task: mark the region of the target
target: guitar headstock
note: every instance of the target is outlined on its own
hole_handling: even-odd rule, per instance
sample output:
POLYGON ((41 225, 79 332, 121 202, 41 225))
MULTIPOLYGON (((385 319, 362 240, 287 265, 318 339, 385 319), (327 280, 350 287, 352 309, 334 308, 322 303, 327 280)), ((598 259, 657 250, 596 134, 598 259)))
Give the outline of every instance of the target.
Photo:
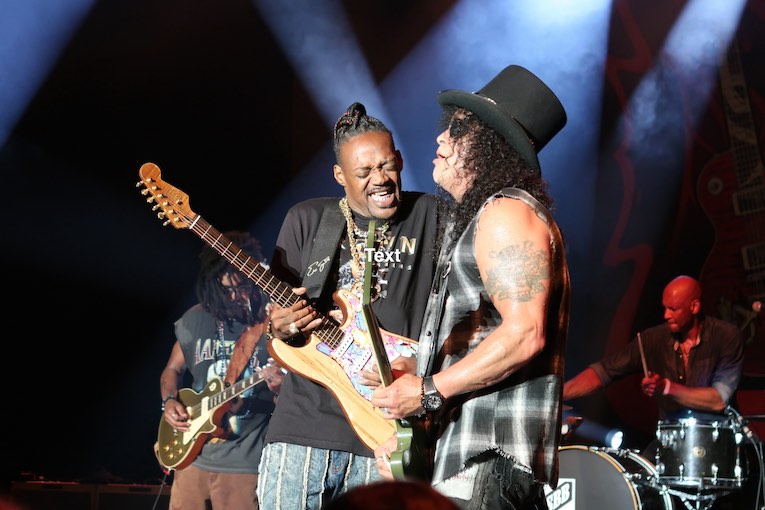
POLYGON ((163 181, 161 177, 161 172, 158 166, 152 163, 146 163, 141 166, 139 173, 141 180, 137 183, 137 187, 145 186, 140 192, 144 195, 148 195, 147 202, 151 203, 156 202, 152 210, 162 209, 157 215, 161 219, 167 220, 162 225, 170 224, 175 228, 190 228, 197 215, 191 209, 189 205, 189 198, 187 194, 163 181))

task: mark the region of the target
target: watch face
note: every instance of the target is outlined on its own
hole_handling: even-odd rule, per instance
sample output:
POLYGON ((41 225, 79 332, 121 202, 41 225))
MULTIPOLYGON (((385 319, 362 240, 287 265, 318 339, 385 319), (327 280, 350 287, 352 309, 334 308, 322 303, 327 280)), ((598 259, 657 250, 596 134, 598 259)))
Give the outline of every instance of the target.
POLYGON ((438 410, 442 406, 443 400, 439 395, 428 395, 425 397, 424 408, 430 410, 438 410))

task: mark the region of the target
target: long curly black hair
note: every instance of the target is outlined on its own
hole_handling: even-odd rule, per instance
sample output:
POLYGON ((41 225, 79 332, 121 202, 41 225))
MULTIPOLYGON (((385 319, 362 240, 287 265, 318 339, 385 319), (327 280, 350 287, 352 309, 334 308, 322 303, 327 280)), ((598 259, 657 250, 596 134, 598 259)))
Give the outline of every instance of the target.
POLYGON ((359 102, 354 102, 337 121, 334 127, 334 137, 333 148, 338 165, 340 161, 340 147, 350 139, 362 134, 369 132, 381 132, 386 133, 393 138, 392 133, 385 125, 382 121, 374 117, 367 115, 365 106, 359 102))
MULTIPOLYGON (((251 280, 232 265, 213 248, 207 245, 200 251, 200 265, 196 286, 196 294, 201 305, 212 315, 217 319, 227 321, 236 320, 243 324, 252 325, 263 321, 266 315, 265 308, 267 298, 251 280), (250 289, 245 295, 249 300, 249 308, 241 294, 240 299, 232 300, 230 292, 224 288, 221 282, 222 277, 227 274, 239 276, 239 285, 250 285, 250 289)), ((257 263, 264 262, 259 241, 246 232, 242 231, 229 231, 222 235, 257 263)), ((246 257, 239 255, 236 260, 246 261, 246 257)))
POLYGON ((543 179, 538 171, 529 165, 511 145, 497 132, 470 111, 453 105, 445 105, 442 111, 439 133, 449 128, 449 133, 452 139, 463 144, 462 157, 465 167, 462 171, 465 179, 474 176, 471 186, 457 203, 446 191, 439 187, 439 218, 450 220, 440 222, 438 239, 443 244, 452 245, 467 227, 487 198, 506 187, 513 187, 525 190, 550 210, 554 202, 548 192, 548 183, 543 179), (453 223, 451 238, 447 239, 444 234, 447 223, 453 223))

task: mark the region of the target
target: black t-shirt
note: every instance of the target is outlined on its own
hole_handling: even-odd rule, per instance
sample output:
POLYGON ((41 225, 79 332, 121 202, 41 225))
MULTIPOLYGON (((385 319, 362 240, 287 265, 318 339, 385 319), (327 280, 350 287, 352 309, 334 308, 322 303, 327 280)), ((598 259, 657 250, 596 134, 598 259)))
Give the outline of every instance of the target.
MULTIPOLYGON (((395 253, 381 263, 386 269, 380 298, 373 302, 372 308, 382 329, 414 340, 418 339, 434 271, 434 259, 432 251, 437 233, 435 196, 416 192, 405 192, 396 218, 389 226, 393 241, 389 248, 395 253)), ((359 455, 371 457, 372 453, 358 438, 348 422, 339 403, 326 388, 297 374, 289 373, 283 382, 278 403, 271 419, 265 442, 283 442, 325 449, 346 451, 359 455)), ((271 272, 282 281, 294 287, 301 287, 301 276, 310 263, 311 253, 325 206, 338 207, 339 198, 318 198, 299 203, 289 210, 282 224, 271 265, 271 272)), ((332 270, 325 285, 324 300, 313 304, 325 317, 334 304, 328 298, 338 287, 348 273, 347 265, 350 258, 343 221, 340 248, 331 260, 332 270)), ((367 219, 354 215, 354 221, 360 229, 367 229, 367 219)))
MULTIPOLYGON (((241 397, 245 400, 242 409, 235 415, 226 413, 220 425, 225 433, 226 441, 206 441, 193 464, 208 471, 226 473, 256 473, 264 443, 264 434, 271 414, 274 408, 273 395, 264 382, 242 393, 241 397)), ((208 382, 215 378, 224 379, 237 340, 245 327, 237 321, 226 321, 221 324, 223 330, 219 331, 215 319, 199 303, 189 308, 175 324, 175 332, 182 349, 187 368, 193 376, 192 391, 199 393, 204 392, 208 382)), ((237 381, 249 377, 254 373, 255 367, 265 365, 268 358, 265 339, 261 336, 251 357, 237 381)))

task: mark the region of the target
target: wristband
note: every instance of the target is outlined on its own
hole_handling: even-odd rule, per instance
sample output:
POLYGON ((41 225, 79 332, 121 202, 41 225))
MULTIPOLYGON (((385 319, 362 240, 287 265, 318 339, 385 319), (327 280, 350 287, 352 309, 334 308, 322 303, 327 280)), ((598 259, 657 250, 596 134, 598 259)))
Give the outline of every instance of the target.
POLYGON ((171 394, 163 398, 161 402, 161 410, 164 411, 165 409, 166 403, 170 400, 174 400, 178 401, 176 396, 171 394))
POLYGON ((665 395, 665 396, 669 394, 671 383, 669 379, 665 379, 665 386, 663 391, 663 395, 665 395))

